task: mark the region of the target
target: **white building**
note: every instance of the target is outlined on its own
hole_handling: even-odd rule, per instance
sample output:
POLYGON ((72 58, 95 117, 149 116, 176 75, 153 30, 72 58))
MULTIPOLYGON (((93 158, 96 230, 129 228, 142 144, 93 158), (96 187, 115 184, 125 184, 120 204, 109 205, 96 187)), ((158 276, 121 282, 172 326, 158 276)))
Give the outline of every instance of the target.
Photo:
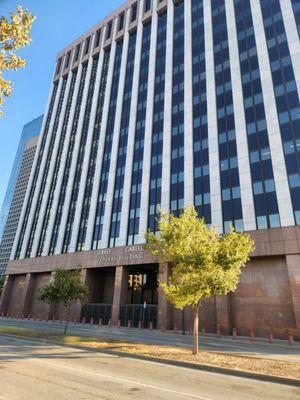
POLYGON ((0 275, 2 275, 5 271, 6 266, 10 259, 10 256, 14 241, 26 192, 33 162, 37 146, 43 116, 41 116, 28 123, 24 126, 10 177, 1 211, 1 215, 3 215, 3 225, 1 226, 0 253, 0 275))
MULTIPOLYGON (((18 266, 23 273, 33 265, 39 265, 42 271, 48 271, 71 254, 75 267, 100 249, 108 249, 106 254, 117 254, 119 247, 142 244, 146 229, 156 230, 159 210, 178 213, 184 206, 194 204, 202 217, 221 232, 227 232, 231 224, 238 230, 243 230, 272 243, 271 237, 278 235, 277 250, 257 245, 257 255, 264 257, 279 256, 284 258, 284 268, 289 268, 289 254, 299 254, 298 228, 292 228, 297 250, 284 247, 286 229, 300 224, 300 116, 299 93, 300 88, 299 1, 293 0, 130 0, 92 29, 59 53, 37 153, 11 257, 11 272, 18 266)), ((112 267, 118 262, 112 257, 112 267)))

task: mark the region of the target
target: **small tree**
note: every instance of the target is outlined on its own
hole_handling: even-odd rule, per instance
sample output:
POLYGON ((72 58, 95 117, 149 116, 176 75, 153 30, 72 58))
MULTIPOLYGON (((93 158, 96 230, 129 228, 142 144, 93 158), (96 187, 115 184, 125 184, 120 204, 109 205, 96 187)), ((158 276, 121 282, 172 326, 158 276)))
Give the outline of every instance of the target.
MULTIPOLYGON (((33 21, 36 19, 28 10, 24 11, 21 6, 18 6, 16 12, 11 12, 10 17, 11 21, 4 17, 0 17, 0 108, 2 105, 5 97, 10 97, 12 90, 12 85, 11 81, 5 80, 2 75, 4 70, 16 70, 25 66, 26 61, 15 53, 21 48, 27 46, 30 42, 30 33, 33 21)), ((0 111, 0 117, 2 114, 1 109, 0 111)))
POLYGON ((166 297, 177 309, 182 309, 186 306, 190 306, 193 310, 194 327, 193 354, 198 354, 199 309, 203 300, 215 295, 225 295, 236 290, 242 268, 249 258, 249 253, 254 250, 254 243, 250 236, 243 233, 236 233, 232 228, 228 234, 220 235, 214 228, 208 229, 203 219, 199 219, 195 207, 187 207, 179 217, 162 213, 159 223, 160 237, 156 236, 150 232, 145 234, 146 242, 145 248, 159 257, 160 262, 170 264, 172 268, 171 275, 168 282, 160 282, 166 297))
POLYGON ((64 330, 64 335, 66 335, 70 317, 70 310, 73 303, 78 300, 82 303, 86 303, 89 290, 87 286, 81 282, 81 270, 71 270, 59 269, 55 272, 53 282, 51 282, 40 291, 39 299, 46 303, 50 305, 55 305, 61 302, 67 311, 67 319, 64 330))

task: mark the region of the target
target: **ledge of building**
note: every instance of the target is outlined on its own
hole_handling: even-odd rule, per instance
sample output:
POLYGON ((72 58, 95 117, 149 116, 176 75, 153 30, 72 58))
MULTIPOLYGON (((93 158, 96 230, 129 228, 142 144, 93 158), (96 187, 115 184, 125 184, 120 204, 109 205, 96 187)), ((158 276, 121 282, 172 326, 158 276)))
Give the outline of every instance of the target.
MULTIPOLYGON (((99 268, 123 265, 152 264, 158 262, 158 259, 144 249, 142 245, 135 245, 133 246, 126 246, 81 252, 69 253, 51 256, 10 261, 6 270, 6 275, 11 275, 28 273, 49 272, 55 271, 59 267, 67 269, 99 268)), ((255 250, 251 258, 263 257, 280 256, 295 254, 300 254, 300 226, 275 228, 248 232, 255 241, 255 250)))
POLYGON ((145 250, 144 250, 142 245, 135 245, 131 246, 126 246, 88 251, 83 252, 67 253, 58 255, 10 261, 7 267, 5 275, 9 275, 39 272, 50 272, 54 271, 59 267, 67 269, 98 268, 125 265, 150 264, 157 263, 158 261, 154 256, 145 250))

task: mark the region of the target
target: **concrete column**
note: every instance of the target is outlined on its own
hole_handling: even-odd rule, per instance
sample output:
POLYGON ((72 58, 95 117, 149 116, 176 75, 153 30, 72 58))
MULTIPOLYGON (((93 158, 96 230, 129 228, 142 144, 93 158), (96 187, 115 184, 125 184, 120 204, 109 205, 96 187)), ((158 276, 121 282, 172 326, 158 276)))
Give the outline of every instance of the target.
POLYGON ((95 223, 95 219, 97 210, 99 189, 99 184, 101 176, 101 172, 103 160, 103 156, 105 144, 107 124, 108 124, 108 117, 113 77, 114 68, 115 64, 116 44, 115 38, 117 29, 117 22, 115 21, 114 23, 112 45, 111 48, 106 90, 106 94, 104 99, 103 112, 100 135, 95 172, 94 181, 91 199, 90 210, 87 228, 85 246, 85 250, 91 250, 93 246, 93 236, 95 223))
POLYGON ((234 7, 233 0, 226 1, 226 12, 229 50, 232 88, 234 116, 236 136, 236 140, 240 187, 244 231, 256 230, 256 223, 252 185, 249 156, 247 133, 246 127, 244 106, 239 57, 239 50, 238 46, 234 7))
POLYGON ((87 269, 82 269, 81 272, 81 282, 84 284, 88 283, 87 282, 87 274, 88 276, 87 271, 87 269))
POLYGON ((29 215, 27 223, 23 242, 20 257, 21 259, 25 258, 28 244, 33 223, 37 205, 39 194, 40 196, 40 190, 42 183, 45 171, 46 162, 49 155, 51 157, 51 154, 49 154, 51 138, 53 134, 53 129, 54 123, 58 110, 58 106, 61 94, 62 88, 63 79, 60 79, 58 88, 55 100, 52 114, 46 141, 42 158, 41 163, 39 167, 39 172, 30 209, 29 215))
POLYGON ((299 72, 300 66, 300 52, 299 39, 298 32, 294 15, 291 2, 292 1, 280 0, 281 8, 288 44, 295 76, 295 79, 298 91, 298 95, 300 96, 300 76, 299 72))
POLYGON ((295 325, 296 331, 300 332, 300 254, 295 254, 291 255, 286 255, 286 260, 289 279, 293 308, 295 320, 295 325))
POLYGON ((203 4, 204 16, 205 45, 206 49, 205 53, 206 67, 207 100, 207 117, 208 131, 209 153, 210 194, 211 202, 211 212, 212 224, 221 234, 223 231, 223 222, 221 196, 220 169, 219 158, 218 135, 217 118, 215 85, 214 62, 213 41, 211 11, 211 0, 204 0, 203 4))
MULTIPOLYGON (((77 205, 74 218, 74 222, 70 246, 69 251, 71 253, 76 251, 77 245, 78 233, 80 228, 81 218, 86 185, 88 171, 90 163, 90 154, 91 154, 94 131, 95 120, 97 108, 98 103, 99 91, 101 80, 102 70, 104 58, 104 52, 103 45, 106 32, 104 29, 101 41, 101 49, 99 57, 96 79, 94 91, 90 118, 89 125, 89 129, 87 138, 85 154, 83 163, 78 196, 77 205)), ((92 43, 92 49, 94 46, 92 43)))
MULTIPOLYGON (((75 319, 78 323, 80 321, 82 305, 78 299, 74 304, 72 304, 70 311, 70 322, 74 322, 75 319)), ((49 313, 49 319, 53 319, 52 318, 54 314, 57 320, 59 318, 62 316, 61 309, 61 304, 59 304, 55 306, 50 308, 49 313)), ((89 287, 89 271, 86 269, 82 269, 81 272, 81 282, 89 287)), ((49 283, 53 281, 54 275, 52 272, 51 277, 49 283)), ((64 316, 66 311, 64 308, 63 311, 64 316)))
POLYGON ((9 305, 10 297, 12 286, 13 280, 13 276, 6 275, 5 278, 4 285, 2 290, 2 294, 0 300, 0 314, 4 313, 5 315, 7 312, 7 310, 9 305))
POLYGON ((172 119, 172 102, 173 70, 173 43, 174 21, 174 5, 172 0, 168 0, 167 28, 166 51, 166 60, 165 83, 165 92, 164 115, 164 132, 162 162, 162 177, 161 210, 168 213, 170 209, 170 197, 171 151, 171 141, 172 119))
POLYGON ((31 257, 36 257, 37 252, 41 233, 43 224, 45 219, 45 215, 47 211, 46 207, 47 207, 48 200, 53 180, 54 169, 56 165, 58 152, 62 133, 62 128, 67 105, 72 77, 72 73, 69 73, 68 76, 60 116, 59 122, 57 128, 55 142, 52 155, 48 173, 47 177, 47 181, 43 195, 41 201, 42 202, 39 214, 38 222, 36 227, 34 239, 31 253, 31 257))
POLYGON ((91 56, 88 63, 85 81, 82 99, 79 118, 77 127, 75 144, 73 152, 72 160, 69 177, 65 200, 62 215, 58 237, 55 252, 55 254, 61 254, 63 247, 66 228, 68 217, 71 198, 73 189, 73 185, 75 177, 78 157, 79 153, 79 148, 81 140, 83 123, 84 121, 86 106, 87 101, 91 75, 93 60, 91 56))
POLYGON ((118 266, 116 267, 115 278, 114 291, 112 309, 112 325, 116 325, 118 324, 120 309, 120 305, 122 304, 126 304, 126 299, 128 287, 128 270, 123 266, 118 266))
MULTIPOLYGON (((126 245, 129 214, 132 173, 132 167, 134 155, 134 147, 136 131, 137 107, 139 95, 141 58, 143 34, 143 26, 142 21, 144 2, 141 0, 140 5, 139 18, 136 43, 136 52, 134 70, 131 103, 130 119, 128 133, 128 141, 126 154, 126 158, 123 193, 122 208, 122 213, 120 223, 120 233, 119 238, 116 238, 116 245, 121 246, 126 245)), ((157 14, 154 12, 153 19, 157 20, 157 14)), ((152 34, 153 32, 153 25, 154 21, 152 21, 152 34)), ((147 118, 145 122, 147 124, 147 118)))
POLYGON ((125 29, 123 47, 121 66, 120 71, 118 92, 116 108, 115 112, 114 131, 110 159, 108 182, 107 188, 105 208, 103 222, 103 227, 102 238, 100 244, 100 248, 105 248, 109 246, 109 236, 110 232, 111 218, 114 195, 115 183, 118 155, 119 144, 123 104, 127 67, 127 63, 129 43, 129 34, 128 30, 129 20, 129 11, 128 11, 125 25, 125 29))
MULTIPOLYGON (((160 329, 163 325, 165 329, 172 329, 173 316, 171 304, 166 300, 162 287, 159 287, 158 292, 158 329, 160 329)), ((167 264, 160 264, 159 267, 159 281, 167 283, 170 276, 170 274, 171 270, 169 265, 167 264)))
MULTIPOLYGON (((73 321, 75 320, 79 322, 81 317, 81 313, 82 305, 80 302, 81 301, 76 301, 72 306, 70 312, 70 320, 73 321)), ((81 272, 81 283, 87 285, 90 289, 90 280, 91 282, 90 275, 90 271, 86 269, 82 269, 81 272)), ((88 299, 88 303, 90 300, 91 299, 88 299)))
POLYGON ((185 42, 184 45, 185 49, 184 53, 185 57, 184 64, 184 206, 190 206, 194 204, 194 170, 193 153, 194 155, 193 146, 193 73, 192 69, 193 65, 192 60, 192 7, 191 0, 185 0, 184 5, 184 19, 185 27, 184 38, 185 42))
MULTIPOLYGON (((151 146, 153 126, 154 93, 155 87, 156 54, 158 18, 156 11, 157 0, 154 0, 153 7, 154 13, 152 19, 150 51, 149 56, 148 88, 147 99, 147 108, 145 122, 144 151, 143 160, 142 185, 141 196, 140 215, 139 234, 137 242, 141 243, 145 242, 144 234, 147 230, 148 218, 149 192, 151 158, 151 146)), ((127 219, 127 225, 128 223, 128 217, 127 219)))
POLYGON ((294 217, 290 193, 287 174, 281 137, 279 123, 278 123, 276 103, 274 93, 272 77, 269 60, 262 16, 260 5, 256 0, 250 0, 253 18, 253 23, 257 49, 258 62, 259 66, 264 103, 266 111, 266 120, 271 154, 273 165, 273 169, 278 205, 281 223, 281 226, 289 226, 294 225, 294 217))
MULTIPOLYGON (((53 318, 53 317, 57 317, 59 316, 55 315, 56 313, 56 305, 46 305, 47 308, 48 306, 48 316, 49 320, 53 318)), ((50 275, 48 284, 52 283, 54 279, 55 273, 55 271, 52 271, 50 275)))
POLYGON ((26 273, 26 278, 23 290, 23 294, 21 298, 19 300, 20 308, 20 312, 21 316, 26 317, 28 314, 30 310, 30 304, 32 292, 34 276, 30 273, 28 273, 27 275, 26 273))

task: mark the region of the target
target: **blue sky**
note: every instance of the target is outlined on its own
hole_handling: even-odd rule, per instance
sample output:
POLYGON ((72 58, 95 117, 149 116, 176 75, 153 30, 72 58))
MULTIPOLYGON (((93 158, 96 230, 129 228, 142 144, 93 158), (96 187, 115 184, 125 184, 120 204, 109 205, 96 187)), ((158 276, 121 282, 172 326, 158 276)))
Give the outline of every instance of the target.
POLYGON ((4 115, 0 120, 0 209, 2 204, 23 125, 44 112, 54 68, 56 54, 63 48, 123 3, 123 0, 25 0, 0 0, 0 16, 7 16, 19 5, 29 9, 37 17, 32 30, 32 41, 31 45, 19 53, 27 59, 27 65, 24 70, 3 75, 13 81, 14 91, 11 98, 6 99, 3 109, 4 115))

